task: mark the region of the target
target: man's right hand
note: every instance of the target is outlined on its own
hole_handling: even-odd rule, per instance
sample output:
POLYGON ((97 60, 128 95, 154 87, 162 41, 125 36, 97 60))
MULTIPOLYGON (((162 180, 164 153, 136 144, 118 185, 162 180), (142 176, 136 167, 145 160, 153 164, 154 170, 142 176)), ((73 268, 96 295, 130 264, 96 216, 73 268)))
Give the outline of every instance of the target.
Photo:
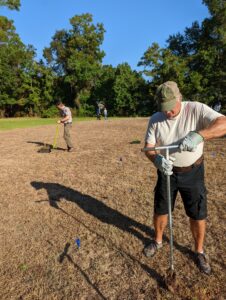
POLYGON ((197 146, 202 142, 204 141, 204 138, 199 133, 194 131, 190 131, 185 137, 182 141, 180 145, 179 144, 179 149, 182 151, 188 151, 192 152, 196 150, 197 146))
POLYGON ((173 157, 169 157, 169 160, 168 160, 163 156, 161 154, 157 154, 154 160, 154 164, 158 170, 159 169, 165 175, 172 175, 173 173, 172 171, 173 167, 173 163, 175 160, 175 158, 173 157))

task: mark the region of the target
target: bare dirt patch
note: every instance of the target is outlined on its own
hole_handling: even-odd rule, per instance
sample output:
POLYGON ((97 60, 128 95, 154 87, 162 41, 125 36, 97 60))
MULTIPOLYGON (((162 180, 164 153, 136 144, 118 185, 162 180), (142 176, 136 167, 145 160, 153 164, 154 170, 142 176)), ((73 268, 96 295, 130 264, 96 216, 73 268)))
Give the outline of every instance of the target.
POLYGON ((213 273, 210 277, 200 273, 195 265, 192 254, 193 244, 189 228, 189 224, 179 197, 174 213, 175 267, 179 284, 174 294, 166 289, 163 278, 169 266, 169 248, 168 231, 165 236, 164 246, 154 258, 150 259, 145 258, 142 253, 144 245, 153 235, 153 226, 151 217, 153 212, 153 193, 156 177, 155 169, 140 151, 143 141, 148 119, 129 119, 113 121, 92 121, 73 124, 72 137, 75 144, 75 152, 71 153, 61 150, 66 147, 62 138, 58 142, 59 149, 48 153, 37 153, 43 143, 53 143, 55 126, 46 126, 29 129, 21 129, 0 133, 1 170, 0 175, 1 188, 0 205, 0 299, 39 299, 44 300, 57 299, 129 299, 133 300, 148 299, 224 299, 226 295, 225 287, 226 269, 225 250, 226 242, 225 231, 226 215, 225 192, 226 178, 225 171, 226 139, 218 139, 207 143, 205 147, 206 181, 208 192, 209 215, 206 242, 206 249, 210 257, 213 273), (80 248, 75 242, 76 238, 80 240, 80 248))

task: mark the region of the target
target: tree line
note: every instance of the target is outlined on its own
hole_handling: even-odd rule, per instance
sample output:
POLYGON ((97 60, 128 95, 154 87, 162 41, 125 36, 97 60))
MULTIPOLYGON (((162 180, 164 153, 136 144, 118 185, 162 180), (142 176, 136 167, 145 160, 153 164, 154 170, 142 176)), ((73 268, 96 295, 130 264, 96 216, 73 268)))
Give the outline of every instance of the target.
MULTIPOLYGON (((222 0, 202 0, 208 8, 211 15, 200 24, 196 21, 182 33, 171 34, 166 42, 166 47, 162 48, 156 43, 151 44, 141 58, 138 65, 142 71, 133 70, 127 62, 120 64, 116 67, 102 64, 105 53, 101 48, 104 38, 105 29, 102 23, 94 24, 92 15, 88 13, 74 16, 69 20, 70 26, 69 30, 61 29, 57 30, 49 44, 43 51, 43 60, 36 61, 36 51, 32 45, 25 45, 21 40, 12 21, 4 16, 0 16, 0 117, 33 116, 52 117, 57 113, 55 105, 56 100, 61 100, 67 105, 73 108, 77 115, 83 115, 90 116, 95 115, 97 104, 101 103, 107 107, 109 115, 126 116, 148 116, 156 110, 154 95, 157 86, 166 80, 173 80, 177 82, 185 99, 203 102, 210 105, 219 100, 226 109, 226 71, 225 67, 226 39, 226 2, 222 0)), ((0 6, 6 6, 10 9, 20 10, 20 0, 0 0, 0 6)))

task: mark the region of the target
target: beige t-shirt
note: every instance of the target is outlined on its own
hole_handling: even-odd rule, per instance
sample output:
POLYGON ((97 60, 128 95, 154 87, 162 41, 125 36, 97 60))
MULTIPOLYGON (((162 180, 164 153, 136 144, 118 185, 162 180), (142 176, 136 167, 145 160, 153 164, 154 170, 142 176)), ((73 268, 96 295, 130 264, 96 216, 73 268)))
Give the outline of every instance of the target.
MULTIPOLYGON (((148 144, 152 144, 157 146, 172 145, 178 145, 187 134, 191 131, 198 131, 203 129, 209 126, 212 121, 219 117, 223 116, 223 115, 215 111, 206 105, 202 103, 198 102, 188 102, 182 102, 181 111, 176 117, 171 119, 167 119, 166 115, 162 112, 158 112, 152 115, 149 121, 145 140, 148 144)), ((176 158, 174 165, 180 167, 184 166, 188 166, 194 163, 203 153, 203 143, 200 143, 197 147, 196 151, 192 152, 183 151, 181 152, 177 149, 170 149, 170 155, 176 158)), ((165 150, 161 151, 164 156, 165 150)))
POLYGON ((65 106, 64 107, 62 111, 61 109, 61 116, 64 117, 69 116, 69 119, 65 122, 63 123, 65 124, 72 123, 72 116, 70 108, 69 108, 65 106))

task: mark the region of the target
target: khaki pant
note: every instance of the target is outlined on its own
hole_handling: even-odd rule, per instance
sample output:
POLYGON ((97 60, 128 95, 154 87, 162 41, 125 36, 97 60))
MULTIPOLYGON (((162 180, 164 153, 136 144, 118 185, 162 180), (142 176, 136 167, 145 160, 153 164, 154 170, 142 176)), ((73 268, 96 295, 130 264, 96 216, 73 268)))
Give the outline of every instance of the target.
POLYGON ((71 141, 70 131, 72 127, 72 124, 71 123, 68 123, 64 124, 64 134, 63 136, 68 148, 72 148, 74 147, 71 141))

